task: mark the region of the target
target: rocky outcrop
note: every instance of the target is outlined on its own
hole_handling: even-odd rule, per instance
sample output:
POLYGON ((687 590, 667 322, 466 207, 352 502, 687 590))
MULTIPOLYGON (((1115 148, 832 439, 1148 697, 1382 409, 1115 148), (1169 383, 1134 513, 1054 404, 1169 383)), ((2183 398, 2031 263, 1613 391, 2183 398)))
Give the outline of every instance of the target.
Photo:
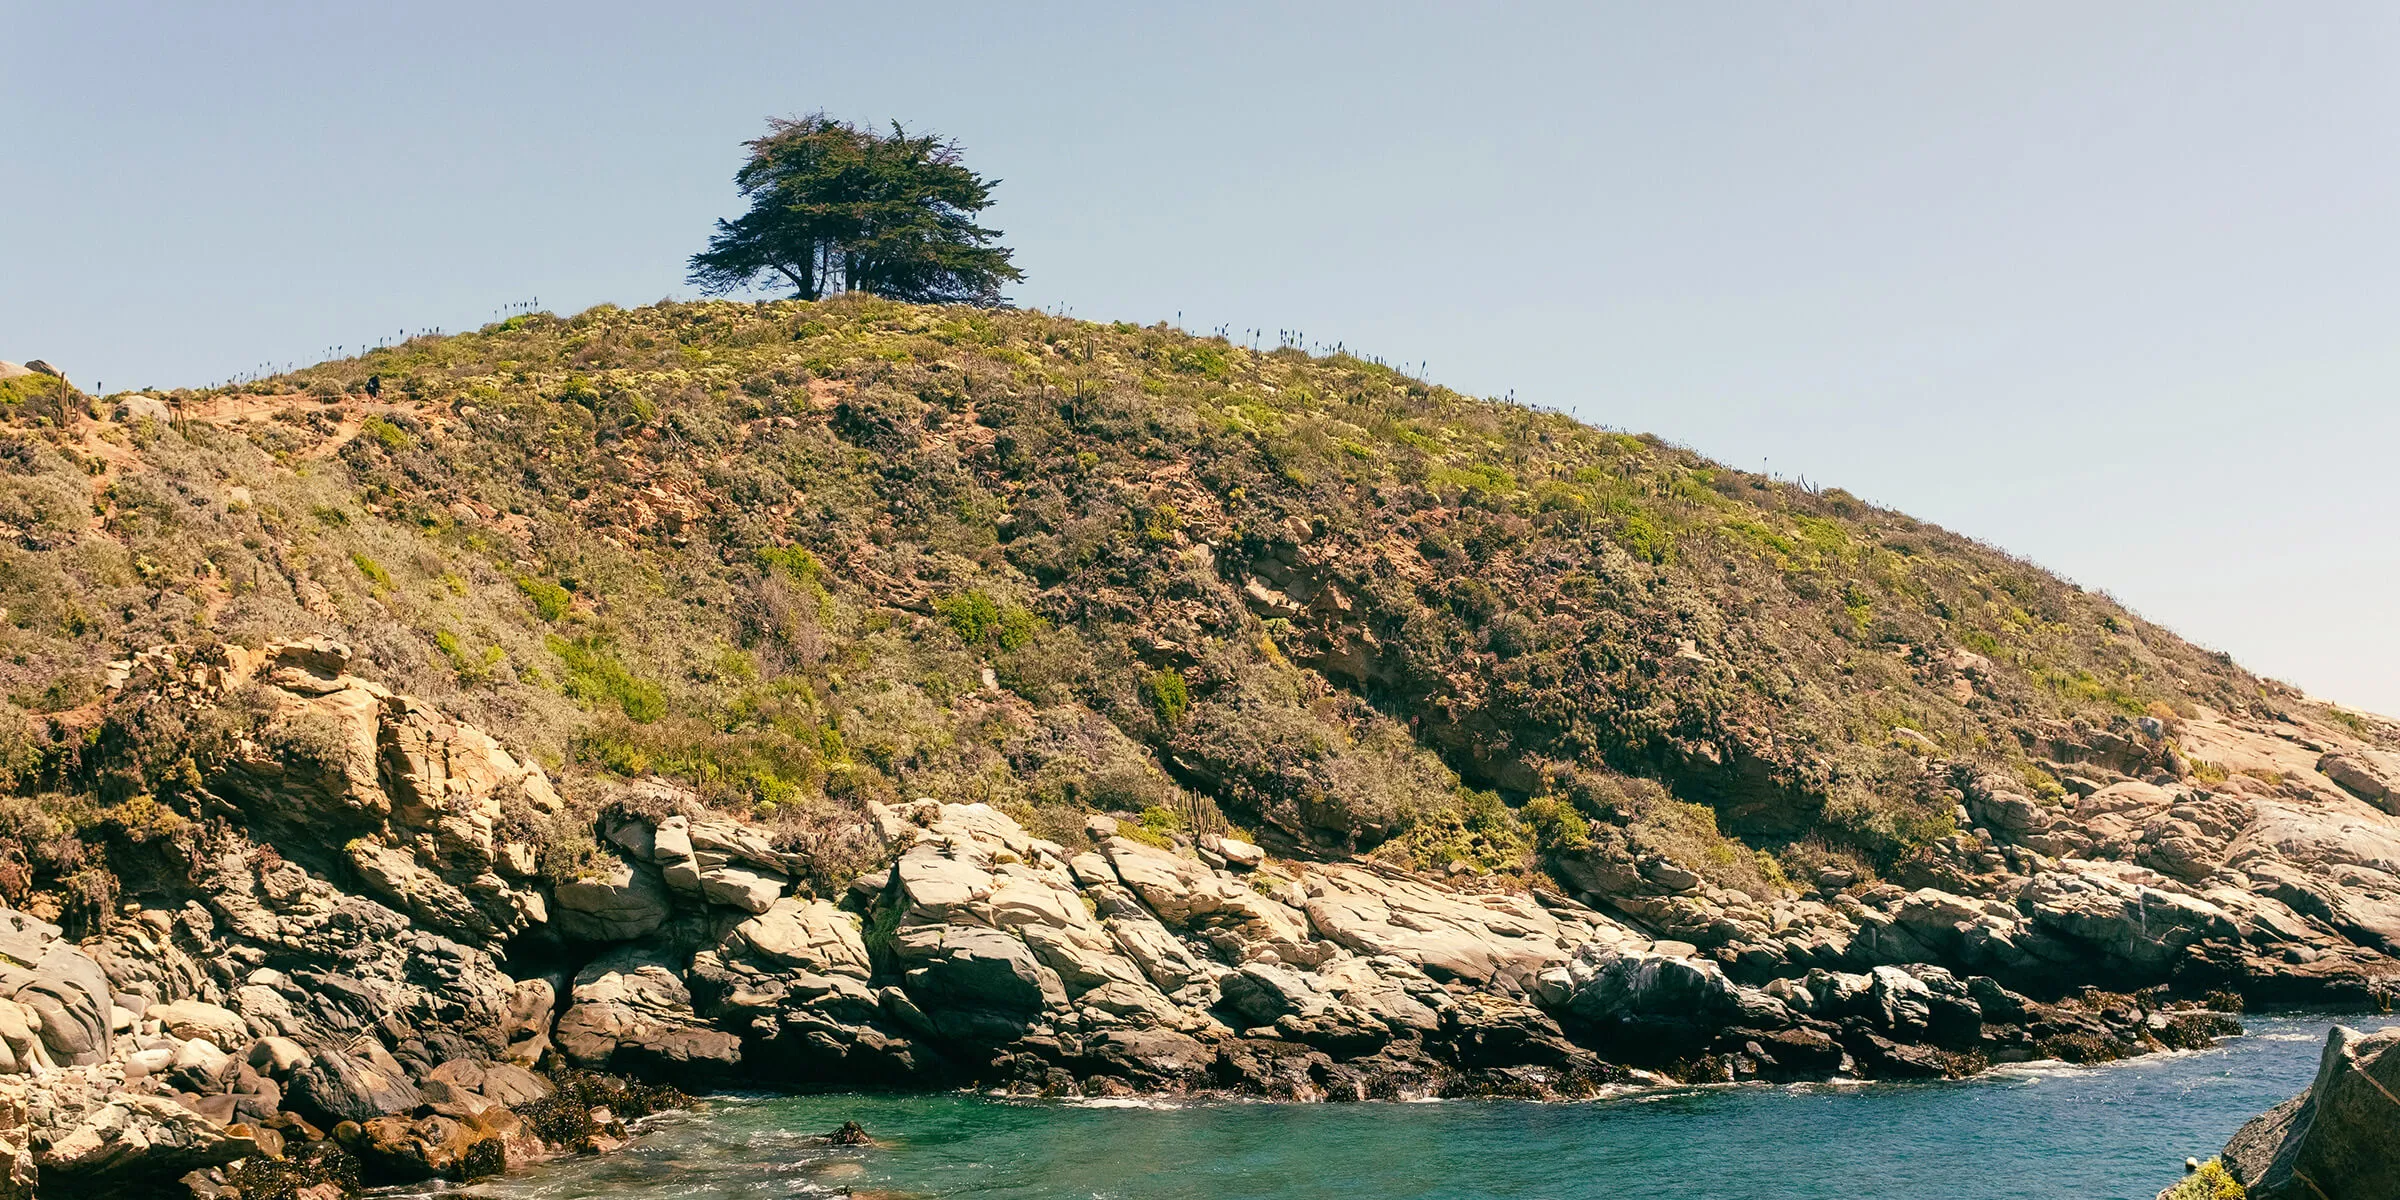
POLYGON ((106 975, 90 957, 61 939, 58 927, 21 913, 0 911, 0 999, 14 1004, 0 1003, 0 1072, 30 1071, 52 1066, 79 1066, 106 1061, 111 1057, 114 1007, 106 975))
POLYGON ((2400 821, 2366 801, 2371 791, 2353 768, 2389 755, 2321 726, 2276 725, 2203 713, 2175 725, 2130 722, 2116 732, 2062 726, 2035 750, 2052 756, 2064 793, 2037 799, 2024 781, 1963 765, 1928 763, 1929 777, 1956 795, 1962 829, 1901 864, 1891 883, 1862 883, 1854 872, 1832 869, 1801 894, 1762 898, 1709 885, 1690 869, 1603 836, 1588 850, 1559 856, 1556 874, 1582 899, 1653 936, 1690 943, 1737 980, 1755 983, 1808 971, 1929 962, 1963 973, 1986 974, 2027 993, 2059 994, 2089 983, 2123 991, 2167 984, 2192 995, 2228 990, 2258 1001, 2357 1004, 2400 993, 2400 821), (2171 741, 2184 775, 2163 768, 2171 741), (2146 778, 2121 778, 2117 766, 2148 770, 2146 778))
POLYGON ((693 1012, 691 994, 683 980, 685 963, 669 951, 630 945, 613 950, 583 968, 574 978, 567 1008, 554 1033, 559 1048, 578 1065, 594 1069, 623 1071, 695 1085, 731 1083, 740 1060, 740 1040, 699 1020, 693 1012))
POLYGON ((322 638, 271 644, 258 652, 223 643, 194 653, 163 647, 114 666, 113 689, 206 703, 241 689, 272 706, 261 737, 244 740, 217 781, 223 811, 264 843, 285 848, 313 872, 342 880, 428 929, 465 940, 504 940, 548 919, 544 897, 533 884, 534 849, 505 831, 524 817, 555 813, 559 798, 540 766, 520 762, 488 735, 445 718, 431 707, 345 673, 351 651, 322 638))
POLYGON ((2400 1029, 2368 1036, 2337 1025, 2330 1031, 2315 1079, 2306 1091, 2244 1125, 2229 1141, 2221 1157, 2224 1167, 2254 1200, 2367 1200, 2400 1195, 2400 1029))
POLYGON ((652 779, 609 806, 571 870, 547 879, 533 832, 566 805, 546 774, 478 731, 348 673, 344 647, 316 641, 141 655, 114 682, 122 700, 204 707, 237 695, 256 713, 132 902, 78 944, 25 915, 0 911, 0 1073, 28 1098, 13 1161, 25 1177, 101 1188, 159 1172, 223 1184, 336 1162, 372 1181, 472 1177, 566 1147, 603 1146, 623 1136, 587 1084, 556 1094, 527 1068, 601 1070, 693 1088, 986 1086, 1049 1094, 1216 1090, 1300 1100, 1486 1095, 1575 1096, 1634 1081, 1931 1077, 2049 1056, 2085 1062, 2206 1041, 2229 1022, 2170 1004, 2163 991, 2068 993, 2095 979, 2128 987, 2244 978, 2266 962, 2331 980, 2367 980, 2379 956, 2340 932, 2379 928, 2383 854, 2371 836, 2320 845, 2321 812, 2285 798, 2128 780, 2096 784, 2077 809, 1967 777, 1961 802, 1991 824, 1947 842, 1934 884, 1865 883, 1829 869, 1812 892, 1752 896, 1608 834, 1554 864, 1569 894, 1412 873, 1375 860, 1278 859, 1241 838, 1162 836, 1100 817, 1076 846, 1037 837, 999 809, 971 802, 870 805, 859 827, 827 834, 882 850, 865 875, 823 892, 810 838, 777 837, 652 779), (2322 879, 2285 866, 2337 856, 2357 869, 2322 879))

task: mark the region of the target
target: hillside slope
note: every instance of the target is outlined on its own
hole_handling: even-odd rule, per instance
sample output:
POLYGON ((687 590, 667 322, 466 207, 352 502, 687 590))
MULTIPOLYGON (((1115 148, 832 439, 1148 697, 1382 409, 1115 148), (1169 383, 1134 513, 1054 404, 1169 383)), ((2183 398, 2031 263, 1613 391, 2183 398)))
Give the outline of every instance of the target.
POLYGON ((990 800, 1003 806, 1177 808, 1318 850, 1393 849, 1421 865, 1515 869, 1528 831, 1478 792, 1654 826, 1662 844, 1708 821, 1812 871, 1827 854, 1878 871, 1952 831, 1955 796, 1926 760, 1971 761, 2056 795, 2052 722, 2118 732, 2211 711, 2237 716, 2311 715, 2373 739, 2389 730, 2304 700, 2028 564, 1849 497, 1731 471, 1671 445, 1451 393, 1363 361, 1047 317, 844 301, 817 305, 702 304, 517 319, 477 334, 421 340, 228 394, 180 396, 168 423, 118 427, 65 448, 13 439, 3 522, 19 531, 0 572, 15 643, 0 676, 19 723, 96 698, 109 661, 150 643, 327 632, 352 640, 380 675, 562 763, 686 778, 723 803, 809 811, 867 796, 990 800))
POLYGON ((468 1175, 606 1139, 591 1081, 546 1082, 516 1067, 577 1065, 702 1086, 1001 1086, 1051 1094, 1216 1088, 1291 1099, 1584 1093, 1630 1080, 1948 1076, 2041 1056, 2087 1061, 2206 1042, 2241 999, 2390 1004, 2400 983, 2400 733, 2382 719, 2312 702, 2018 560, 1855 499, 1726 470, 1675 446, 1445 391, 1368 362, 1027 313, 907 307, 854 297, 816 304, 704 304, 522 317, 227 391, 61 398, 54 376, 0 394, 0 998, 0 1195, 38 1173, 46 1194, 106 1193, 212 1168, 272 1192, 288 1145, 334 1182, 468 1175))

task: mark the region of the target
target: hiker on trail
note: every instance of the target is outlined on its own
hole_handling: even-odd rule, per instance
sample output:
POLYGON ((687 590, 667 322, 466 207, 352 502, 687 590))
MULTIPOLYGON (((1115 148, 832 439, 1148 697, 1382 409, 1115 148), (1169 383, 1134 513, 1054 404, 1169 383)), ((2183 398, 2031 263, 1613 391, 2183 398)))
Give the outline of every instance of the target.
POLYGON ((380 375, 370 375, 366 381, 364 389, 366 394, 371 398, 378 398, 380 394, 380 375))

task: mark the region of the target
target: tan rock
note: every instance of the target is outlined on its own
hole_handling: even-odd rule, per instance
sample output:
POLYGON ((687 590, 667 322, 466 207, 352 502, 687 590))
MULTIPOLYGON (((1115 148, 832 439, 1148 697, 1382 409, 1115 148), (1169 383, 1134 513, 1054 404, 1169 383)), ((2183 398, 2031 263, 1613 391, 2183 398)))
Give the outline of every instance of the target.
POLYGON ((652 932, 666 920, 670 910, 665 891, 654 872, 611 855, 605 857, 593 876, 559 885, 553 892, 556 902, 555 923, 567 936, 593 941, 624 941, 652 932))
POLYGON ((1355 866, 1329 865, 1306 872, 1309 922, 1325 937, 1361 954, 1389 955, 1418 967, 1434 977, 1523 990, 1543 969, 1564 962, 1570 953, 1558 940, 1559 923, 1538 905, 1521 897, 1453 894, 1414 880, 1387 877, 1355 866))
POLYGON ((843 975, 864 980, 872 974, 871 961, 862 939, 859 919, 821 899, 780 898, 767 911, 739 924, 726 938, 732 952, 752 954, 780 966, 826 975, 843 975))
POLYGON ((245 1049, 251 1041, 246 1021, 238 1014, 220 1006, 195 1000, 180 1000, 151 1005, 144 1014, 147 1018, 157 1020, 178 1038, 206 1040, 221 1050, 245 1049))

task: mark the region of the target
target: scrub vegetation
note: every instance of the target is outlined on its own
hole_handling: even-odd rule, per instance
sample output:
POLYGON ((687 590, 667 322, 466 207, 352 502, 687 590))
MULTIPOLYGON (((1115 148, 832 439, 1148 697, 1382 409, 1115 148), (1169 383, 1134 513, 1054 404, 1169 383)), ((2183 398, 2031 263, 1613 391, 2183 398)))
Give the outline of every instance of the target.
MULTIPOLYGON (((332 634, 359 650, 359 670, 448 708, 562 771, 578 804, 605 804, 617 782, 655 773, 688 782, 713 804, 798 830, 837 828, 867 800, 988 801, 1067 841, 1091 811, 1119 812, 1147 836, 1233 827, 1289 853, 1369 852, 1423 866, 1520 875, 1600 837, 1626 837, 1727 885, 1767 889, 1832 857, 1871 871, 1952 832, 1954 797, 1926 759, 1976 760, 2047 782, 2030 749, 2046 722, 2169 719, 2194 707, 2273 713, 2307 702, 2029 563, 1850 496, 1730 469, 1668 442, 1449 391, 1367 359, 1005 309, 913 306, 855 293, 815 302, 711 302, 519 316, 472 334, 428 337, 229 390, 173 394, 173 423, 40 414, 16 399, 0 429, 0 767, 17 799, 0 820, 0 894, 16 873, 67 879, 120 806, 184 786, 175 764, 105 787, 80 766, 111 663, 154 644, 332 634)), ((115 738, 192 736, 111 726, 115 738)))

